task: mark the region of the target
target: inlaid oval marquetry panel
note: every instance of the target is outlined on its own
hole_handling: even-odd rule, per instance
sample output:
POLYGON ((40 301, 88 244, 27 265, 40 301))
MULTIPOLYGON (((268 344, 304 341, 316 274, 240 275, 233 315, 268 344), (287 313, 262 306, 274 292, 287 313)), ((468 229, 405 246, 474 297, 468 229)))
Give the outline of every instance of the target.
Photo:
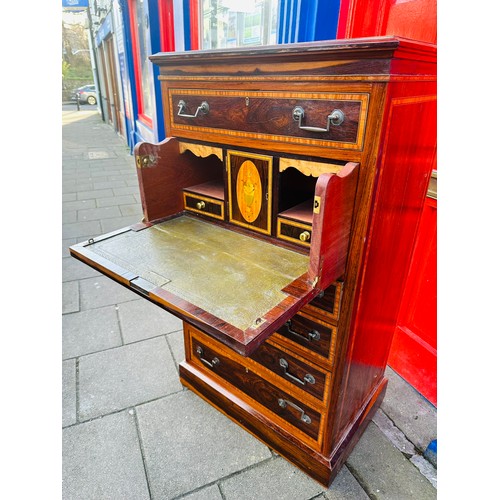
POLYGON ((238 225, 267 234, 271 234, 272 183, 273 157, 246 152, 228 151, 226 159, 228 176, 229 212, 229 221, 238 225))
POLYGON ((256 220, 261 210, 262 204, 262 185, 258 170, 254 163, 250 160, 244 161, 239 170, 236 181, 236 193, 238 206, 243 217, 247 222, 251 223, 256 220))

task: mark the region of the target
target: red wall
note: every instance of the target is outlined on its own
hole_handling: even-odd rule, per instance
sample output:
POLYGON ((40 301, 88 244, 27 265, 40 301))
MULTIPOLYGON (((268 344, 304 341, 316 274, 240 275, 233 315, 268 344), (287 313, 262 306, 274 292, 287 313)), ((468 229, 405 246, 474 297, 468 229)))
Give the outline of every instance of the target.
POLYGON ((337 38, 351 38, 392 35, 433 43, 437 43, 437 5, 436 0, 341 0, 337 38))
MULTIPOLYGON (((420 214, 420 219, 413 249, 410 270, 405 279, 403 295, 388 362, 390 366, 433 404, 437 405, 437 273, 436 265, 437 251, 437 205, 435 200, 428 197, 420 214)), ((337 38, 353 38, 392 35, 437 44, 437 7, 436 0, 341 0, 337 38)))

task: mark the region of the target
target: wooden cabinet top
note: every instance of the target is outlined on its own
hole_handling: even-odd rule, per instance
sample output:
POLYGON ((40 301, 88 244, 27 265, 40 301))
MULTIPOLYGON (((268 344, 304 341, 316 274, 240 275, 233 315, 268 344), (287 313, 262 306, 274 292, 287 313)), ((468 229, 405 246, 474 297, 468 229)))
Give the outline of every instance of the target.
POLYGON ((224 75, 239 78, 250 75, 254 78, 267 77, 271 75, 292 75, 306 74, 319 76, 334 75, 365 75, 380 76, 414 74, 436 74, 436 45, 394 37, 374 37, 359 39, 322 41, 268 46, 162 53, 150 56, 150 60, 160 67, 160 74, 175 77, 201 75, 205 77, 224 75), (415 60, 423 64, 415 65, 415 60))

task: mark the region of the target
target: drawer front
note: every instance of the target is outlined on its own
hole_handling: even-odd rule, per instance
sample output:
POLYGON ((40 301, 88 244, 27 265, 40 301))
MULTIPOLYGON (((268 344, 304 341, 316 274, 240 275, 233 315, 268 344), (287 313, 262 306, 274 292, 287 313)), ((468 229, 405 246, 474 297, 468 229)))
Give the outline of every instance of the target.
POLYGON ((283 140, 303 144, 311 144, 359 150, 362 148, 368 105, 368 94, 287 92, 266 92, 193 89, 169 89, 170 117, 171 135, 182 136, 182 131, 206 131, 231 136, 249 137, 257 139, 283 140))
POLYGON ((276 333, 291 341, 292 348, 294 344, 305 348, 305 350, 301 349, 300 352, 307 356, 310 353, 317 356, 318 355, 325 360, 330 359, 336 335, 336 327, 328 324, 323 324, 313 318, 298 313, 291 318, 284 326, 278 329, 276 333))
POLYGON ((223 202, 206 197, 184 192, 184 206, 186 210, 198 213, 221 220, 224 220, 224 204, 223 202))
POLYGON ((285 380, 322 401, 324 397, 327 375, 318 369, 288 353, 268 343, 263 343, 251 357, 251 358, 259 363, 266 368, 281 376, 285 380))
POLYGON ((335 282, 324 290, 324 292, 316 297, 306 306, 302 310, 310 314, 317 315, 326 320, 332 320, 337 321, 339 317, 340 306, 341 302, 343 287, 343 282, 335 282))
POLYGON ((309 225, 281 218, 277 218, 277 236, 281 239, 299 244, 306 247, 310 247, 310 245, 312 234, 312 227, 309 225))
POLYGON ((190 339, 190 358, 193 363, 206 370, 219 376, 263 406, 275 415, 283 419, 313 439, 318 441, 321 419, 321 414, 285 392, 266 381, 251 370, 241 365, 235 360, 209 345, 191 334, 190 339))

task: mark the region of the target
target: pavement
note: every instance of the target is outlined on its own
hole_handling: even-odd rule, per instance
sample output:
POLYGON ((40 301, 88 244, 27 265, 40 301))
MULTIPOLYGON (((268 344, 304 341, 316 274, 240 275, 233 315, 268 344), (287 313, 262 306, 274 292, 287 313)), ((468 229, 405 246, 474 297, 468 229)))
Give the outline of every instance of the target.
POLYGON ((121 499, 254 500, 362 499, 423 500, 437 498, 437 477, 435 455, 424 452, 437 436, 437 409, 388 367, 387 374, 389 382, 385 399, 330 488, 326 489, 286 461, 180 384, 177 364, 184 359, 181 321, 70 256, 68 250, 69 245, 139 222, 142 217, 138 185, 133 158, 126 143, 101 117, 94 107, 62 105, 62 495, 63 500, 121 499))

